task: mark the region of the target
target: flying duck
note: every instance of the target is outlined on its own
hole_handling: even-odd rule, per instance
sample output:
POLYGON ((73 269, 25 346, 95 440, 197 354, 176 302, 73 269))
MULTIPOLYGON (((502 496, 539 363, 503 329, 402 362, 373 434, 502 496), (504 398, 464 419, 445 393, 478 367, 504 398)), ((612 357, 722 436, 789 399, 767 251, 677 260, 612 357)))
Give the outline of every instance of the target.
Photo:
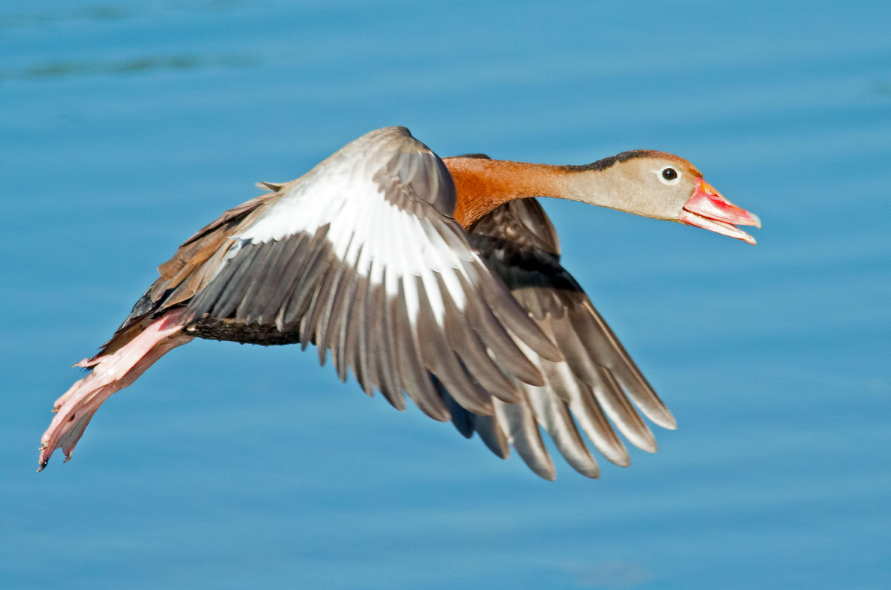
POLYGON ((619 433, 643 451, 656 452, 655 438, 641 415, 663 428, 676 429, 676 421, 574 278, 561 266, 558 234, 536 198, 562 198, 695 226, 754 244, 755 240, 737 225, 761 226, 758 217, 728 202, 688 160, 651 149, 629 151, 582 166, 557 166, 493 160, 480 153, 442 159, 402 127, 386 127, 357 138, 293 182, 257 184, 268 192, 227 211, 182 244, 101 351, 75 365, 91 370, 54 403, 55 416, 42 438, 38 472, 59 447, 68 458, 99 406, 114 393, 131 384, 161 356, 197 337, 263 345, 315 344, 322 365, 329 356, 342 382, 350 371, 368 396, 378 390, 397 410, 406 408, 406 393, 423 412, 437 421, 450 421, 465 438, 476 434, 501 459, 513 448, 537 475, 553 481, 556 470, 543 442, 541 426, 574 470, 596 479, 600 469, 581 433, 607 460, 624 467, 631 461, 619 433))

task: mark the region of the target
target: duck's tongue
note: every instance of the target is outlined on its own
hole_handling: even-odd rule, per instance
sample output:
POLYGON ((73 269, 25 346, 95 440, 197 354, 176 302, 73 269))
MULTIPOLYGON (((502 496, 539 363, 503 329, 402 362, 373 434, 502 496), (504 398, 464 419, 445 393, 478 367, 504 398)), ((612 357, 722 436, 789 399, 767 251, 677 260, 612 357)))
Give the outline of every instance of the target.
POLYGON ((710 185, 701 178, 697 178, 694 193, 685 205, 680 217, 681 222, 741 240, 753 245, 757 244, 755 239, 747 233, 737 228, 736 225, 750 225, 761 229, 761 221, 757 216, 731 203, 710 185))

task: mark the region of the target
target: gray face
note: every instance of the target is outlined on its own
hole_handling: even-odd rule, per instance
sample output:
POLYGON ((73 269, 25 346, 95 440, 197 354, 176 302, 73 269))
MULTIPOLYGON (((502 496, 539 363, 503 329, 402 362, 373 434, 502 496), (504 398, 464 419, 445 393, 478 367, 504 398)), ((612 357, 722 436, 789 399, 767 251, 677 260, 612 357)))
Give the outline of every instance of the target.
POLYGON ((741 225, 761 226, 760 219, 755 215, 733 204, 702 179, 701 173, 688 161, 668 153, 640 150, 620 154, 586 166, 565 168, 569 172, 583 172, 569 180, 570 198, 651 218, 680 222, 741 240, 754 245, 756 240, 736 226, 741 225))
POLYGON ((701 178, 701 173, 687 161, 675 156, 658 152, 649 153, 620 162, 603 171, 611 192, 614 198, 619 199, 614 204, 623 210, 655 219, 678 221, 684 206, 695 192, 697 178, 701 178))

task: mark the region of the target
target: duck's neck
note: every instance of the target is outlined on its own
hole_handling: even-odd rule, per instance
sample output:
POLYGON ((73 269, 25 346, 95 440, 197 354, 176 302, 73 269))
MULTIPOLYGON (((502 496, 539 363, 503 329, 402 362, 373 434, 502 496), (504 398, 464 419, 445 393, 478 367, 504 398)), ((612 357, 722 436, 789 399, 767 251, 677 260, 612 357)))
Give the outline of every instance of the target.
POLYGON ((575 200, 611 208, 622 208, 616 201, 620 193, 614 189, 611 174, 605 174, 603 170, 587 170, 583 168, 474 158, 455 157, 443 159, 454 180, 457 194, 455 218, 465 229, 469 229, 483 217, 498 207, 512 200, 534 197, 548 197, 575 200))

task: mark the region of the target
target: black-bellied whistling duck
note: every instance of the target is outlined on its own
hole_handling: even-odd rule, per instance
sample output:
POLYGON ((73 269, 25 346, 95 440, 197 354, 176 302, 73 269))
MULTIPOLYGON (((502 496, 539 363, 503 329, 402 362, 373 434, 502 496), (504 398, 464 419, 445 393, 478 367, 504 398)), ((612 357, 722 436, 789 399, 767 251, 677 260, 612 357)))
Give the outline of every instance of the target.
POLYGON ((630 151, 583 166, 551 166, 492 160, 480 155, 441 159, 401 126, 375 130, 345 146, 302 177, 284 184, 260 183, 271 191, 228 211, 187 240, 159 270, 161 276, 136 303, 130 315, 97 355, 77 364, 92 371, 55 402, 56 415, 43 437, 39 461, 41 470, 58 447, 68 458, 96 410, 112 394, 129 385, 166 352, 197 337, 266 345, 316 343, 322 364, 328 351, 342 381, 350 368, 366 394, 378 389, 395 408, 404 409, 406 392, 424 413, 439 421, 451 420, 464 437, 476 433, 493 452, 506 459, 511 444, 537 475, 552 480, 556 474, 537 427, 544 427, 568 462, 581 473, 595 479, 600 470, 578 431, 579 427, 608 461, 628 466, 629 454, 612 425, 637 447, 655 452, 655 437, 632 405, 657 425, 674 430, 675 420, 575 280, 559 263, 560 249, 555 230, 535 197, 564 198, 700 227, 754 244, 755 240, 736 225, 761 225, 757 217, 730 203, 702 179, 701 173, 683 158, 656 151, 630 151))

